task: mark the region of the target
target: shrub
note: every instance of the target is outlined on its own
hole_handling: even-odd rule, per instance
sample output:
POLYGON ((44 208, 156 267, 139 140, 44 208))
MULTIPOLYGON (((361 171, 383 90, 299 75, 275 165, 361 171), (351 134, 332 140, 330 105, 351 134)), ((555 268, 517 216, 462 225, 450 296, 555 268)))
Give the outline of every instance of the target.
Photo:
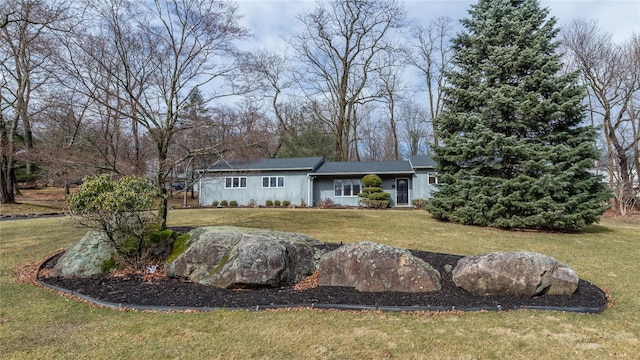
POLYGON ((319 200, 317 204, 318 208, 329 208, 333 207, 334 203, 330 198, 325 198, 327 199, 319 200))
POLYGON ((254 199, 250 199, 248 205, 250 207, 255 207, 257 205, 257 201, 254 199))
POLYGON ((220 201, 214 200, 212 203, 212 207, 218 207, 220 203, 218 202, 220 201))
POLYGON ((223 200, 220 202, 220 206, 223 207, 228 207, 228 203, 227 200, 223 200))
POLYGON ((267 208, 268 207, 273 207, 274 204, 272 200, 266 200, 265 204, 267 208))
POLYGON ((232 207, 236 207, 238 206, 238 202, 234 200, 233 200, 229 202, 229 206, 232 207))
POLYGON ((273 203, 275 207, 280 207, 281 205, 281 201, 279 200, 275 200, 273 203))
POLYGON ((100 267, 102 273, 108 273, 118 268, 118 264, 113 255, 112 257, 102 263, 100 267))
POLYGON ((360 205, 360 206, 369 208, 374 209, 384 209, 388 207, 391 201, 387 200, 379 200, 363 199, 359 201, 360 205))
POLYGON ((384 192, 380 186, 382 185, 382 181, 380 177, 374 174, 368 174, 361 179, 364 186, 361 192, 357 195, 362 198, 359 202, 360 206, 371 208, 380 209, 388 207, 391 202, 391 197, 390 193, 384 192))
POLYGON ((149 184, 145 178, 133 176, 124 177, 117 181, 111 181, 107 175, 85 177, 78 192, 67 197, 68 211, 75 225, 105 233, 115 250, 114 261, 118 263, 126 263, 133 266, 142 265, 155 246, 151 236, 155 228, 151 226, 159 219, 151 211, 158 193, 157 188, 149 184))
POLYGON ((300 207, 307 207, 307 204, 304 198, 301 198, 300 201, 300 207))
POLYGON ((382 192, 373 192, 369 194, 368 198, 371 200, 389 200, 390 202, 390 193, 384 192, 380 191, 382 192))
POLYGON ((370 174, 363 177, 362 180, 364 187, 371 187, 378 188, 382 185, 382 181, 380 177, 374 174, 370 174))
POLYGON ((420 199, 413 199, 412 201, 412 205, 417 209, 419 209, 424 210, 426 206, 427 201, 428 200, 419 198, 420 199))
POLYGON ((292 203, 288 200, 284 200, 283 202, 282 200, 282 205, 285 207, 289 207, 291 204, 292 203))

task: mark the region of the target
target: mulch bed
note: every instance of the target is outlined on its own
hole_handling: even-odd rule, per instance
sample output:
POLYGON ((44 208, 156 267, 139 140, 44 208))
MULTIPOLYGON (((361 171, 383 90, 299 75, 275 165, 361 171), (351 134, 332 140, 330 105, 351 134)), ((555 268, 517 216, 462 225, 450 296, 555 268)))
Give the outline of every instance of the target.
POLYGON ((315 304, 325 304, 348 305, 352 308, 360 306, 367 307, 414 307, 439 309, 443 308, 456 309, 484 309, 507 310, 522 308, 534 308, 583 312, 601 312, 606 308, 608 300, 605 292, 587 281, 580 280, 578 290, 571 297, 546 295, 528 299, 493 296, 479 296, 473 295, 455 286, 450 272, 445 271, 445 265, 455 266, 457 262, 462 256, 411 250, 414 255, 426 261, 439 271, 442 277, 442 290, 430 293, 412 293, 392 292, 370 293, 360 292, 351 288, 315 286, 312 279, 307 280, 306 285, 280 288, 243 289, 237 290, 221 289, 177 279, 170 279, 163 276, 151 276, 133 273, 115 275, 101 275, 88 278, 55 278, 46 276, 54 266, 60 254, 43 263, 37 276, 40 281, 103 301, 118 304, 133 304, 141 306, 149 306, 199 308, 240 308, 304 306, 315 304))

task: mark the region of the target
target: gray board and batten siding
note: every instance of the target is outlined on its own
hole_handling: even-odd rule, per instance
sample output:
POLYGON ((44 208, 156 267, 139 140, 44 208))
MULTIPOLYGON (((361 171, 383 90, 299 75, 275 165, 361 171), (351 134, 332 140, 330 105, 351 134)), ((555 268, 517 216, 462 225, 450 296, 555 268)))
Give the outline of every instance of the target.
POLYGON ((235 201, 240 205, 248 205, 252 201, 259 205, 264 205, 269 200, 289 201, 295 205, 305 204, 313 207, 321 200, 330 199, 333 203, 348 206, 358 206, 359 200, 357 194, 362 187, 361 178, 368 174, 377 174, 383 181, 383 190, 391 194, 392 200, 391 206, 411 206, 411 199, 428 198, 435 187, 435 163, 428 156, 411 156, 409 160, 364 162, 325 162, 322 157, 315 157, 280 159, 265 159, 247 162, 218 164, 209 168, 198 170, 202 175, 199 186, 199 201, 201 206, 210 206, 213 201, 235 201))

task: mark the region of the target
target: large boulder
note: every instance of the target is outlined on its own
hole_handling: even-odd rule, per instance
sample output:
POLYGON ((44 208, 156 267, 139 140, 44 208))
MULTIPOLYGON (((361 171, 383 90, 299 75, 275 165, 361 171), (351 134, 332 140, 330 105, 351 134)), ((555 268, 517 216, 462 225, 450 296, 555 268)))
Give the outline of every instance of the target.
POLYGON ((497 295, 527 298, 542 295, 561 295, 570 296, 576 291, 579 279, 574 270, 562 263, 546 255, 532 252, 495 252, 488 254, 466 257, 459 260, 452 273, 453 279, 456 285, 471 293, 482 295, 497 295))
POLYGON ((173 260, 168 261, 165 265, 165 272, 168 277, 175 278, 184 278, 195 282, 199 282, 203 279, 209 277, 216 268, 224 259, 228 257, 230 251, 242 238, 243 234, 238 228, 230 227, 200 227, 189 232, 190 237, 187 244, 182 248, 183 252, 179 254, 172 254, 173 260))
POLYGON ((56 264, 52 272, 51 276, 72 277, 89 277, 103 272, 102 269, 103 265, 106 261, 111 259, 115 250, 105 233, 94 231, 89 231, 80 241, 66 251, 56 264))
POLYGON ((222 288, 265 287, 274 287, 291 285, 312 274, 316 267, 315 263, 319 257, 315 248, 323 243, 302 234, 267 230, 233 227, 206 227, 195 229, 190 233, 190 239, 183 253, 165 265, 165 271, 169 277, 187 278, 193 281, 222 288))
POLYGON ((318 284, 322 286, 341 286, 352 287, 363 292, 380 292, 387 291, 410 292, 428 292, 440 290, 441 286, 439 272, 426 262, 414 256, 407 250, 369 242, 360 242, 343 246, 323 256, 320 261, 319 266, 318 284))

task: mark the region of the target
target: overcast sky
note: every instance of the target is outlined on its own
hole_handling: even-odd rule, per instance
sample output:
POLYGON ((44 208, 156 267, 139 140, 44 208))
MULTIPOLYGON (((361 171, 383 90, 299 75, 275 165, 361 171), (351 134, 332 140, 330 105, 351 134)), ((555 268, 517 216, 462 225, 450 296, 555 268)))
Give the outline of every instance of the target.
MULTIPOLYGON (((303 10, 315 8, 316 0, 235 0, 239 7, 239 11, 244 17, 242 22, 245 27, 249 28, 255 37, 250 43, 246 44, 249 48, 260 47, 275 50, 284 48, 285 44, 283 39, 289 38, 300 25, 295 16, 303 10)), ((557 18, 560 26, 568 23, 574 18, 597 19, 601 27, 607 31, 612 33, 616 41, 626 40, 633 31, 640 33, 640 0, 546 0, 541 2, 542 6, 550 8, 551 14, 557 18)), ((458 20, 468 17, 469 6, 477 1, 457 0, 405 0, 400 2, 405 8, 410 19, 415 23, 426 24, 430 21, 440 16, 447 16, 453 19, 458 26, 458 20)))

